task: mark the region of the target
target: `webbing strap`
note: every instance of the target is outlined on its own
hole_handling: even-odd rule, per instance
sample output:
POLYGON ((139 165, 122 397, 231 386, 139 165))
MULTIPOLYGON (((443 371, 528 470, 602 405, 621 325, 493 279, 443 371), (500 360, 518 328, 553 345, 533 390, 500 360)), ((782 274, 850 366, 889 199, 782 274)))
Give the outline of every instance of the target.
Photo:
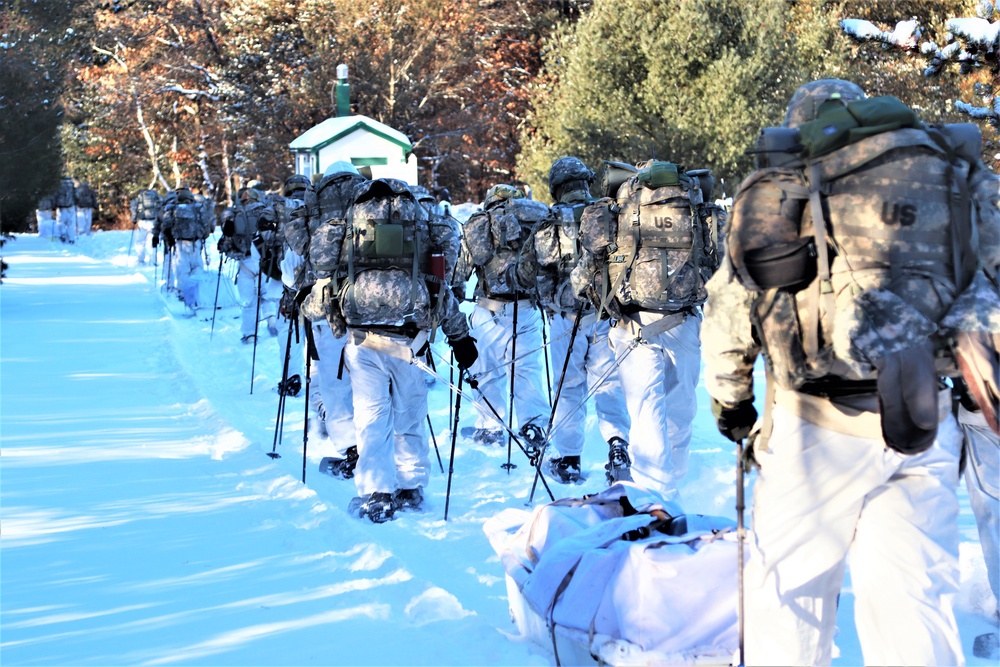
POLYGON ((625 324, 636 340, 649 339, 666 332, 680 325, 687 319, 688 315, 687 311, 680 311, 668 314, 657 320, 648 324, 643 325, 638 318, 631 317, 627 317, 620 321, 625 324))
POLYGON ((400 341, 371 331, 353 329, 349 329, 348 333, 351 343, 359 347, 364 347, 393 358, 400 359, 412 364, 417 354, 427 341, 428 333, 423 330, 419 331, 416 337, 407 345, 400 341))
POLYGON ((813 355, 818 351, 818 341, 820 323, 823 311, 819 308, 822 299, 826 304, 825 312, 832 315, 835 309, 835 302, 831 278, 830 262, 825 220, 823 216, 821 189, 822 168, 819 162, 814 162, 810 165, 809 186, 809 195, 810 209, 813 225, 818 268, 819 286, 819 293, 810 305, 810 330, 806 334, 807 340, 814 340, 817 349, 812 351, 813 355))

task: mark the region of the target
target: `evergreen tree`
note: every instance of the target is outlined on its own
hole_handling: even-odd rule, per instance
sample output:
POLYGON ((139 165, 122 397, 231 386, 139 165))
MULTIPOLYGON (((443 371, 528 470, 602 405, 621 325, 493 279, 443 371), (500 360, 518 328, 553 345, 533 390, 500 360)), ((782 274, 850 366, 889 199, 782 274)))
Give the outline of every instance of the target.
POLYGON ((0 46, 0 127, 0 232, 24 232, 34 225, 34 212, 39 199, 55 190, 63 171, 60 141, 60 125, 63 115, 61 100, 65 70, 65 56, 75 40, 75 34, 67 32, 72 3, 65 0, 40 0, 36 2, 7 2, 0 13, 0 32, 3 36, 0 46))
MULTIPOLYGON (((752 169, 753 159, 744 152, 753 145, 760 128, 780 121, 791 93, 811 73, 809 65, 820 61, 800 58, 790 25, 797 15, 790 10, 800 3, 765 0, 668 0, 597 0, 574 28, 556 32, 545 52, 545 78, 537 89, 531 127, 522 138, 523 149, 518 162, 519 175, 537 192, 547 193, 546 178, 549 165, 560 155, 574 154, 596 168, 604 158, 635 163, 652 157, 678 162, 690 168, 709 167, 732 184, 752 169)), ((797 19, 820 35, 812 24, 820 20, 811 13, 797 19)))

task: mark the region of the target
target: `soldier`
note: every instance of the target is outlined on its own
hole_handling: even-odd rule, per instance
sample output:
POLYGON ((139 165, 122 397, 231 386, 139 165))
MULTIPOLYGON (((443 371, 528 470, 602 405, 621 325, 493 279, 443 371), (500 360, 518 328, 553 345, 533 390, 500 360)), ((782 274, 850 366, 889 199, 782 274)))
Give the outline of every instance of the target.
MULTIPOLYGON (((358 458, 354 477, 358 493, 348 510, 377 524, 392 519, 397 511, 420 508, 429 473, 429 446, 426 425, 428 391, 414 357, 422 354, 429 335, 439 324, 453 349, 458 366, 466 369, 477 359, 475 341, 470 337, 465 319, 450 289, 438 289, 434 297, 429 286, 441 282, 427 279, 432 275, 431 255, 456 247, 455 240, 439 236, 448 233, 448 225, 428 225, 428 217, 405 183, 392 179, 379 179, 358 184, 346 221, 331 220, 324 237, 333 241, 331 251, 341 239, 343 248, 335 257, 340 287, 334 292, 325 288, 334 334, 348 336, 343 356, 351 379, 358 444, 358 458)), ((455 256, 444 260, 453 264, 455 256)))
POLYGON ((459 286, 473 270, 477 277, 475 293, 476 305, 470 317, 473 334, 479 342, 480 357, 472 371, 478 382, 482 400, 476 402, 477 416, 473 440, 482 445, 500 444, 505 439, 502 425, 497 423, 497 417, 513 422, 506 412, 513 405, 520 431, 527 435, 531 424, 541 433, 546 426, 549 410, 542 379, 542 356, 541 317, 536 307, 535 288, 535 272, 537 268, 531 243, 530 231, 537 222, 549 217, 549 208, 542 203, 527 199, 513 185, 499 184, 488 189, 482 212, 474 213, 464 225, 463 252, 469 263, 457 280, 459 286))
POLYGON ((978 142, 955 143, 945 131, 928 129, 895 98, 866 99, 858 85, 842 80, 819 80, 800 87, 789 103, 783 127, 762 131, 764 165, 743 183, 735 198, 723 267, 710 282, 704 336, 706 384, 721 433, 736 442, 748 437, 755 422, 753 370, 756 357, 765 354, 768 384, 762 425, 751 447, 760 474, 754 490, 753 539, 747 571, 746 664, 814 665, 831 663, 838 601, 849 554, 855 601, 855 619, 865 664, 964 664, 963 651, 951 603, 958 588, 957 484, 961 436, 937 374, 939 368, 956 373, 949 342, 960 331, 1000 333, 1000 297, 990 280, 1000 260, 996 178, 980 164, 978 142), (951 196, 951 184, 972 193, 973 216, 951 196), (972 225, 979 224, 980 250, 973 246, 972 225), (984 260, 986 272, 977 268, 977 255, 984 260))
MULTIPOLYGON (((134 228, 134 246, 138 265, 147 264, 146 256, 148 251, 150 237, 160 215, 161 201, 159 194, 154 189, 146 189, 130 202, 130 210, 134 228)), ((151 247, 155 248, 155 244, 151 247)))
POLYGON ((207 235, 207 230, 203 220, 202 211, 190 189, 182 187, 175 190, 173 200, 170 206, 165 206, 159 233, 171 238, 173 246, 171 272, 181 299, 191 315, 200 306, 198 296, 200 279, 204 269, 201 251, 203 242, 207 235))
POLYGON ((594 393, 594 402, 602 437, 609 445, 608 462, 605 467, 608 484, 621 480, 632 480, 626 438, 631 424, 609 340, 609 320, 598 320, 595 307, 589 301, 576 296, 571 285, 571 273, 581 255, 579 240, 579 224, 583 209, 591 202, 590 188, 594 173, 577 157, 563 156, 552 164, 549 174, 550 193, 556 203, 552 206, 553 216, 549 221, 541 223, 534 230, 534 245, 538 263, 538 294, 551 323, 551 347, 554 370, 563 376, 554 383, 559 393, 551 437, 560 455, 549 460, 549 468, 555 479, 563 483, 575 483, 582 479, 580 458, 584 443, 585 404, 581 414, 574 414, 590 388, 594 393))
POLYGON ((56 211, 55 235, 62 241, 66 243, 75 243, 77 226, 76 219, 75 186, 72 177, 65 177, 61 179, 60 184, 54 196, 56 211))
POLYGON ((597 306, 598 317, 612 317, 609 337, 631 421, 629 436, 632 477, 637 484, 676 498, 679 483, 687 473, 689 443, 697 407, 695 391, 700 375, 700 306, 705 297, 704 285, 718 264, 718 237, 723 215, 710 203, 713 184, 707 171, 687 172, 670 162, 649 161, 607 196, 585 208, 579 229, 584 252, 571 276, 576 295, 588 294, 597 306))
POLYGON ((91 234, 92 228, 93 214, 97 206, 97 202, 96 195, 91 187, 85 182, 80 182, 74 179, 74 200, 76 208, 76 235, 87 235, 91 234))
POLYGON ((55 203, 53 195, 48 195, 39 200, 37 205, 36 216, 38 232, 39 237, 52 239, 55 235, 55 203))

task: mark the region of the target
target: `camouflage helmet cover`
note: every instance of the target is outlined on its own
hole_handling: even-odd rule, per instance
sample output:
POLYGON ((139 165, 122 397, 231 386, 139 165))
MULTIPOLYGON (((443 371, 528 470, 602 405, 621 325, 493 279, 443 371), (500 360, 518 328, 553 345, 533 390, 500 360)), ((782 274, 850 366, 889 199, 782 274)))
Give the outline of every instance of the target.
POLYGON ((245 203, 249 203, 250 201, 259 202, 263 200, 262 192, 252 187, 248 187, 240 190, 239 199, 245 203))
POLYGON ((556 189, 563 184, 573 180, 581 180, 590 183, 594 176, 594 174, 580 159, 572 156, 563 156, 556 160, 552 165, 549 172, 548 180, 550 193, 556 199, 556 189))
POLYGON ((854 83, 839 79, 820 79, 801 86, 795 93, 789 103, 783 125, 784 127, 796 128, 807 122, 813 120, 817 117, 819 106, 824 102, 831 99, 841 99, 847 101, 852 101, 866 98, 864 91, 854 83))
POLYGON ((283 186, 283 195, 287 197, 290 196, 297 191, 307 190, 312 187, 312 183, 309 177, 299 174, 294 174, 286 179, 283 186))
POLYGON ((498 184, 493 186, 488 190, 482 207, 487 210, 493 206, 505 200, 512 199, 523 198, 523 193, 512 185, 506 184, 498 184))
POLYGON ((418 202, 426 202, 437 203, 434 197, 424 186, 418 185, 414 185, 409 187, 409 188, 414 195, 418 202))

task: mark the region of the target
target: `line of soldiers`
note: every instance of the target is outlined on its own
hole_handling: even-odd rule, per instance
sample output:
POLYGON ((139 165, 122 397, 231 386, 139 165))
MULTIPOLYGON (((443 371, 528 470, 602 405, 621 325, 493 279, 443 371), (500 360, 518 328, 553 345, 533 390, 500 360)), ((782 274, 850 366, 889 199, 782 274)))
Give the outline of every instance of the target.
POLYGON ((55 193, 45 196, 39 201, 36 212, 37 229, 40 237, 58 239, 66 243, 74 243, 78 236, 91 234, 93 215, 97 207, 96 195, 90 185, 70 177, 63 177, 55 193))
MULTIPOLYGON (((278 312, 305 330, 304 353, 283 348, 286 389, 294 355, 304 368, 325 452, 320 470, 356 482, 350 512, 378 524, 421 505, 430 465, 426 374, 451 363, 433 344, 440 328, 459 370, 454 425, 466 382, 475 391, 476 424, 468 438, 485 447, 516 443, 531 463, 565 484, 581 480, 585 406, 593 396, 602 438, 608 445, 607 482, 633 482, 675 499, 685 473, 701 363, 720 433, 747 448, 760 474, 754 494, 754 530, 747 575, 748 664, 828 664, 832 658, 837 599, 850 554, 860 637, 867 663, 961 664, 963 654, 951 605, 958 582, 957 488, 962 435, 951 409, 950 388, 963 392, 960 410, 974 474, 967 477, 995 594, 997 587, 997 436, 1000 235, 999 180, 979 162, 979 135, 962 126, 927 127, 894 98, 867 98, 856 85, 835 79, 806 84, 791 100, 784 125, 761 132, 760 168, 742 184, 729 217, 714 201, 712 174, 656 159, 635 166, 606 160, 598 176, 576 157, 562 156, 549 171, 552 207, 533 201, 513 185, 497 184, 464 226, 443 212, 429 194, 395 179, 367 179, 348 163, 334 163, 317 183, 298 175, 286 180, 281 208, 248 189, 224 217, 222 252, 249 260, 244 281, 258 298, 263 274, 283 286, 278 312), (754 364, 762 356, 768 380, 762 419, 754 406, 754 364), (468 319, 459 308, 475 275, 474 306, 468 319)), ((244 325, 244 336, 262 320, 259 309, 244 325)))

